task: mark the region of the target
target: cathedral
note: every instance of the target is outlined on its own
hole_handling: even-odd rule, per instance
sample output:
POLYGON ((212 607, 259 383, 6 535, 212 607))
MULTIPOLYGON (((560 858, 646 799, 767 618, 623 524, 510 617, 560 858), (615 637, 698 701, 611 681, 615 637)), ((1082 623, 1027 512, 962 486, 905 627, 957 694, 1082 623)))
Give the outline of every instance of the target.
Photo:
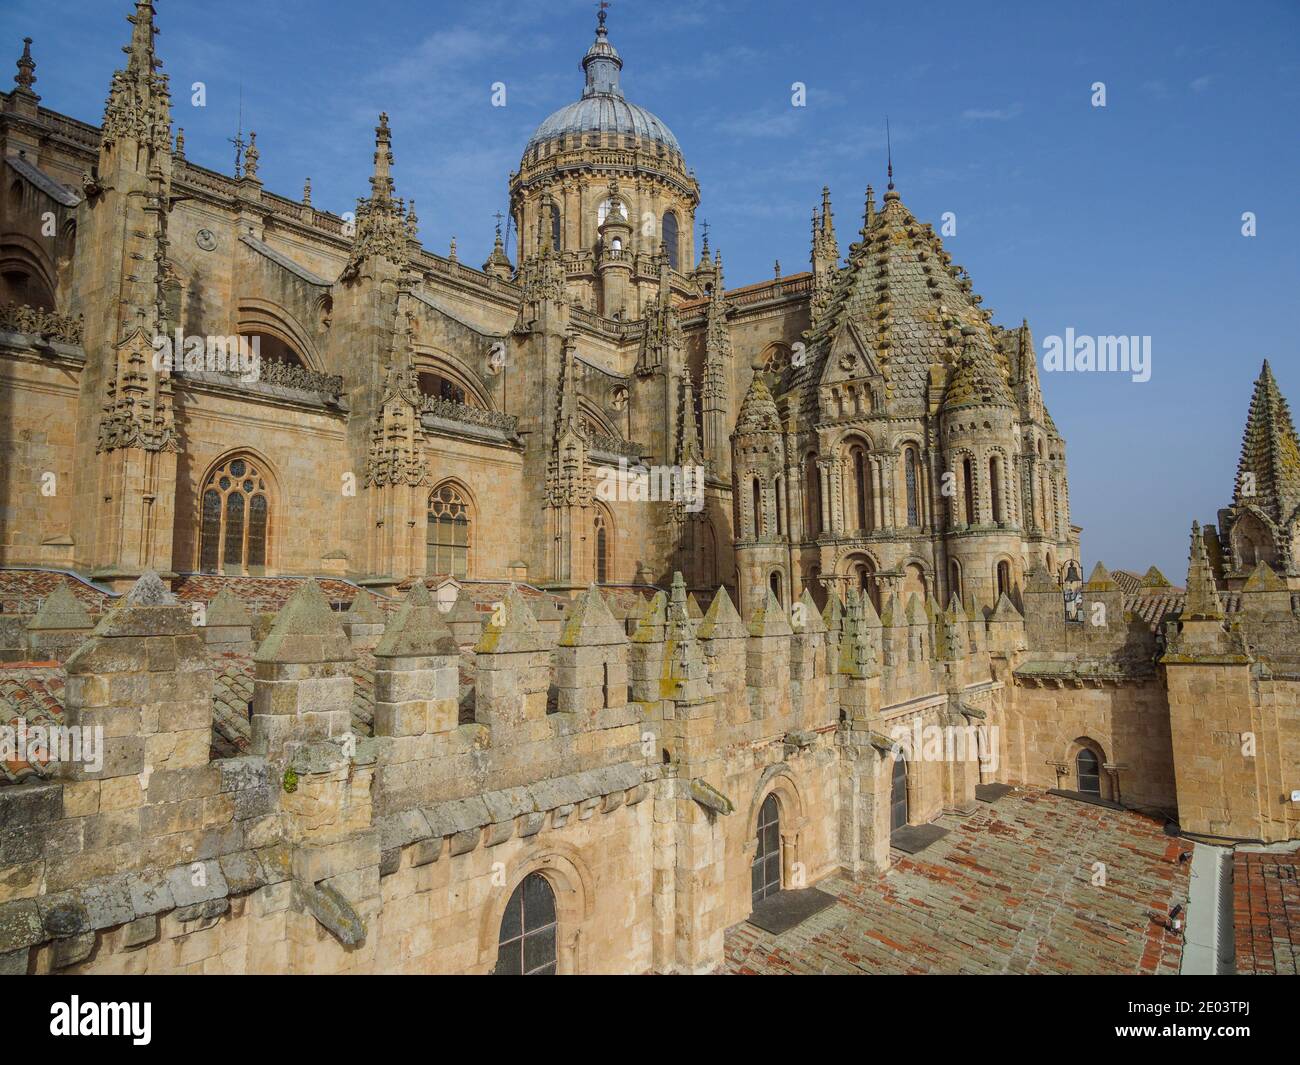
POLYGON ((662 118, 626 98, 603 8, 570 102, 537 126, 507 182, 515 262, 501 233, 481 267, 424 247, 414 200, 402 195, 401 130, 378 115, 368 191, 341 216, 263 186, 255 132, 225 174, 188 159, 156 40, 156 4, 136 0, 126 49, 97 125, 42 107, 31 40, 0 103, 0 700, 0 722, 103 729, 99 766, 0 755, 0 871, 0 971, 708 972, 723 963, 725 934, 768 897, 829 875, 885 876, 906 830, 973 814, 997 786, 1066 794, 1177 823, 1207 838, 1276 841, 1299 836, 1300 717, 1300 450, 1288 408, 1266 363, 1249 414, 1239 479, 1217 526, 1193 527, 1186 588, 1096 565, 1084 579, 1079 527, 1071 523, 1065 443, 1047 409, 1028 321, 1000 326, 930 225, 911 214, 893 180, 837 222, 826 188, 812 210, 809 270, 733 288, 697 214, 703 194, 683 148, 662 118), (990 731, 997 757, 970 763, 902 755, 897 737, 916 727, 990 731), (1247 732, 1260 753, 1234 754, 1247 732))
POLYGON ((725 585, 742 610, 770 589, 788 606, 808 587, 819 605, 855 586, 879 606, 891 593, 993 604, 1038 563, 1059 574, 1078 556, 1078 531, 1070 527, 1064 446, 1043 403, 1028 326, 1000 328, 930 227, 910 214, 891 181, 878 205, 869 188, 859 227, 843 259, 827 191, 813 215, 810 271, 728 291, 721 252, 696 243, 697 180, 668 124, 622 95, 622 60, 602 20, 582 61, 581 96, 538 126, 508 182, 512 228, 519 234, 517 265, 499 242, 480 270, 423 248, 414 203, 400 197, 400 133, 379 115, 369 193, 344 217, 263 188, 255 132, 233 176, 187 161, 146 5, 136 13, 127 67, 114 76, 100 129, 41 108, 29 49, 6 109, 5 265, 0 300, 10 318, 37 315, 53 356, 33 374, 12 419, 67 436, 11 451, 7 502, 39 519, 5 528, 3 563, 67 567, 120 591, 144 573, 338 576, 382 592, 415 578, 519 579, 570 596, 590 584, 663 587, 678 569, 701 596, 725 585), (648 500, 597 491, 602 470, 698 469, 702 506, 667 490, 648 500), (252 371, 225 359, 232 338, 258 355, 252 371), (156 359, 158 337, 179 340, 174 360, 156 359), (46 471, 57 488, 41 496, 46 471))

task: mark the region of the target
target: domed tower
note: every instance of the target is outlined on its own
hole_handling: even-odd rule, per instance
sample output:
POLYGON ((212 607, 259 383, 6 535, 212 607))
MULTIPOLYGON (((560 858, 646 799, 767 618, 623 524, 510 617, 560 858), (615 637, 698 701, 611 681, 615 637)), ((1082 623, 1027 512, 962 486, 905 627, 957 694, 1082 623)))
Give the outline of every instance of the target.
POLYGON ((1013 471, 1017 468, 1018 413, 1007 370, 998 362, 1002 357, 985 330, 971 324, 961 328, 962 351, 948 378, 940 410, 940 439, 943 456, 941 494, 946 504, 947 586, 967 603, 971 600, 992 606, 1003 592, 1015 600, 1019 593, 1022 545, 1013 471))
POLYGON ((746 615, 764 601, 768 590, 773 590, 784 606, 789 606, 788 544, 789 540, 787 498, 782 476, 784 465, 784 438, 775 400, 759 374, 755 374, 741 405, 735 430, 731 435, 733 464, 733 489, 737 591, 741 612, 746 615))
POLYGON ((694 252, 694 213, 699 201, 698 184, 686 166, 679 144, 669 128, 651 112, 625 99, 620 85, 621 57, 608 38, 605 12, 601 10, 595 40, 581 62, 586 81, 581 99, 556 111, 539 126, 525 147, 520 168, 510 179, 511 211, 518 231, 521 260, 533 256, 546 238, 563 256, 568 296, 590 310, 610 314, 621 308, 606 308, 599 270, 604 243, 601 232, 611 210, 626 224, 626 241, 619 253, 627 271, 626 316, 636 318, 659 297, 659 246, 665 245, 674 293, 683 299, 696 293, 690 274, 694 252), (611 206, 610 184, 617 179, 621 203, 611 206))

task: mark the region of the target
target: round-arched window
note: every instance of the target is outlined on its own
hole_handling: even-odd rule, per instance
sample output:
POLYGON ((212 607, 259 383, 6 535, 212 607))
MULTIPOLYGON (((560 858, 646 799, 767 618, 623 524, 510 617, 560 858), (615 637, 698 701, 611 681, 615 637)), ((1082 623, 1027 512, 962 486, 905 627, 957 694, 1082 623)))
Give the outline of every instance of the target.
POLYGON ((557 966, 557 919, 554 893, 547 879, 539 873, 530 873, 515 889, 508 902, 501 921, 497 962, 494 972, 498 975, 555 975, 557 966))

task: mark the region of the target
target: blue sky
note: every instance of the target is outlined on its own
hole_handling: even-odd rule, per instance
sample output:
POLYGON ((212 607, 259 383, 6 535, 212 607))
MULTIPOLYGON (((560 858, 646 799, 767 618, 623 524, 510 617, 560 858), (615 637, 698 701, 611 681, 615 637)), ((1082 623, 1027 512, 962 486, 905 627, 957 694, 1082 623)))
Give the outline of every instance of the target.
MULTIPOLYGON (((1051 334, 1151 336, 1152 376, 1145 384, 1119 374, 1049 374, 1043 379, 1047 401, 1068 444, 1073 520, 1084 527, 1084 561, 1140 569, 1154 562, 1181 584, 1191 518, 1210 519, 1229 498, 1251 386, 1266 356, 1290 400, 1300 403, 1295 316, 1300 294, 1300 122, 1300 3, 1169 2, 871 4, 618 0, 610 11, 611 38, 624 56, 624 91, 672 127, 702 185, 702 207, 733 286, 807 268, 810 212, 829 183, 843 249, 856 233, 865 184, 885 185, 884 116, 891 118, 897 186, 912 212, 938 225, 944 212, 956 214, 958 232, 944 241, 1002 325, 1028 318, 1039 344, 1051 334), (807 84, 807 107, 790 106, 795 81, 807 84), (1107 107, 1091 107, 1092 84, 1106 85, 1107 107), (1246 211, 1257 217, 1258 236, 1240 234, 1246 211)), ((580 59, 592 37, 596 4, 566 0, 518 4, 319 0, 159 0, 160 46, 191 160, 229 172, 242 83, 244 127, 257 130, 266 187, 295 198, 310 174, 316 204, 342 212, 366 191, 377 112, 391 113, 399 195, 416 198, 425 245, 442 252, 455 234, 462 260, 479 263, 491 248, 493 213, 505 209, 507 176, 534 126, 581 91, 580 59), (206 82, 207 107, 190 107, 188 85, 206 82), (491 107, 491 85, 506 83, 508 106, 491 107)), ((128 0, 9 0, 0 14, 0 43, 16 59, 22 36, 31 35, 45 105, 96 122, 127 33, 128 0)))

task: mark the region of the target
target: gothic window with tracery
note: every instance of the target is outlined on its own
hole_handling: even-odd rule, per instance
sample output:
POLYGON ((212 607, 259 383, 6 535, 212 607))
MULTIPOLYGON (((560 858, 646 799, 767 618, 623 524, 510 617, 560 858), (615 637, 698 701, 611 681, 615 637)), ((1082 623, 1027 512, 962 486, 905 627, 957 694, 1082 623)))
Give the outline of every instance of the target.
POLYGON ((269 520, 269 489, 259 464, 246 457, 237 457, 229 460, 212 473, 204 486, 201 503, 200 571, 206 573, 247 574, 258 575, 265 572, 268 550, 269 520))
POLYGON ((443 484, 433 490, 430 496, 427 520, 427 572, 434 574, 445 574, 462 579, 468 576, 469 566, 471 515, 469 504, 463 493, 453 484, 443 484))

